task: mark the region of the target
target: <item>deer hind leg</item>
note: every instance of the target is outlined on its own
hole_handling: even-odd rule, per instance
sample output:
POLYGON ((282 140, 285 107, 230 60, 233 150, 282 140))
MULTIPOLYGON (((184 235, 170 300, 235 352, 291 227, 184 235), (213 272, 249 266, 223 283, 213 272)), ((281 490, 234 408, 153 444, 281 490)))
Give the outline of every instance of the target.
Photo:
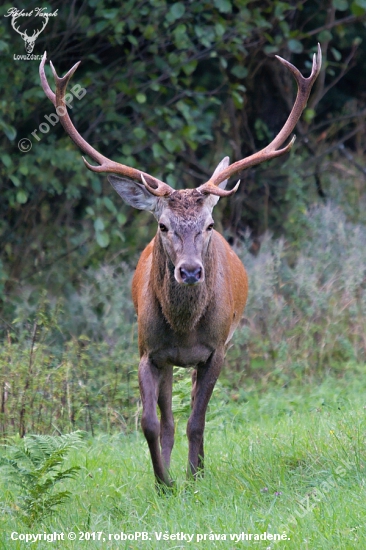
POLYGON ((174 443, 174 422, 172 408, 172 395, 173 373, 173 367, 171 366, 165 368, 161 375, 158 400, 158 405, 161 413, 160 426, 160 441, 162 457, 167 471, 170 467, 170 461, 171 453, 174 443))
POLYGON ((159 442, 160 430, 160 425, 156 410, 157 406, 159 391, 160 380, 162 375, 162 371, 156 367, 147 356, 142 356, 139 367, 139 383, 143 409, 141 424, 144 434, 148 444, 152 461, 155 477, 158 484, 172 485, 165 465, 161 454, 159 442))
POLYGON ((203 472, 203 466, 204 454, 203 441, 205 422, 205 417, 208 403, 221 370, 224 359, 224 349, 219 349, 214 352, 206 363, 198 366, 192 377, 193 384, 192 393, 192 411, 187 426, 187 433, 189 444, 188 466, 187 473, 188 477, 192 476, 196 477, 199 471, 203 472))

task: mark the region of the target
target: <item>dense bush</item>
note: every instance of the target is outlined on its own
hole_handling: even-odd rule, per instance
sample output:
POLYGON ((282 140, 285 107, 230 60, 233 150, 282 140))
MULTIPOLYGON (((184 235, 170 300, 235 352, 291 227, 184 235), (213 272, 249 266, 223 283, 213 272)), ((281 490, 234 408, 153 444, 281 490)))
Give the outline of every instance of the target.
MULTIPOLYGON (((51 0, 48 10, 59 11, 36 41, 34 53, 38 55, 46 50, 61 75, 79 60, 83 60, 72 82, 87 89, 87 95, 72 104, 72 117, 81 133, 105 155, 152 173, 179 187, 196 185, 208 178, 218 161, 228 154, 234 161, 265 146, 283 124, 294 100, 295 88, 291 76, 273 57, 278 54, 293 62, 306 74, 318 40, 323 50, 323 71, 316 84, 303 118, 297 129, 298 138, 294 152, 299 164, 294 174, 302 184, 295 193, 288 187, 294 176, 293 164, 281 159, 243 174, 243 183, 237 196, 217 207, 225 227, 237 236, 249 226, 256 237, 268 229, 280 234, 292 220, 288 212, 325 195, 324 177, 319 162, 324 158, 332 161, 328 171, 339 172, 336 162, 346 153, 354 156, 346 165, 355 167, 365 151, 365 0, 331 0, 296 2, 228 0, 178 2, 163 0, 127 0, 121 4, 112 0, 89 0, 70 8, 58 0, 51 0)), ((6 2, 0 9, 4 24, 0 27, 0 80, 3 92, 0 104, 2 199, 0 205, 0 297, 5 300, 20 285, 33 281, 55 285, 55 290, 77 279, 83 267, 95 267, 119 254, 128 262, 146 233, 152 235, 151 219, 136 213, 117 200, 105 179, 86 170, 76 149, 59 124, 43 135, 39 130, 40 142, 32 134, 54 109, 40 87, 37 61, 19 61, 13 57, 24 52, 24 44, 5 16, 13 4, 6 2), (23 153, 16 147, 21 138, 30 138, 33 146, 31 152, 23 153), (59 268, 55 282, 49 279, 49 266, 58 260, 59 268)), ((30 33, 36 22, 25 17, 18 25, 30 33)), ((36 0, 27 2, 27 11, 39 5, 36 0)))
POLYGON ((349 223, 340 208, 328 205, 311 209, 306 218, 308 227, 304 234, 299 253, 295 257, 292 249, 284 239, 274 240, 268 237, 263 240, 261 250, 256 258, 245 252, 243 259, 250 277, 251 287, 246 314, 250 327, 243 327, 244 334, 236 334, 237 345, 246 340, 253 363, 259 363, 264 374, 278 376, 280 381, 287 382, 292 376, 303 377, 304 373, 313 374, 339 367, 346 361, 364 363, 366 359, 366 264, 364 250, 366 239, 366 226, 349 223))

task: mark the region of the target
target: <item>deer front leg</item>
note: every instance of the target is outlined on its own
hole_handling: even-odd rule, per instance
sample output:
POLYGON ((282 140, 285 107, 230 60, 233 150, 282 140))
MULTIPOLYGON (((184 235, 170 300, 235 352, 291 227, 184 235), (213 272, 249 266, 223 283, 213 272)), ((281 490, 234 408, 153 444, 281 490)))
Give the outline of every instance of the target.
MULTIPOLYGON (((193 410, 194 403, 196 395, 197 385, 197 369, 193 369, 192 374, 192 381, 191 402, 191 410, 193 410)), ((204 463, 204 437, 202 434, 202 437, 198 455, 198 470, 201 470, 203 473, 204 463)))
POLYGON ((196 372, 192 376, 193 385, 192 392, 192 411, 187 426, 187 435, 189 443, 189 449, 187 475, 189 477, 193 475, 195 478, 199 470, 203 473, 203 466, 204 454, 203 441, 205 422, 205 417, 208 403, 212 394, 215 384, 219 376, 224 360, 224 350, 219 349, 214 352, 205 364, 198 365, 196 372))
POLYGON ((158 404, 161 413, 160 426, 160 439, 161 451, 164 463, 167 470, 170 468, 170 461, 171 453, 174 443, 174 422, 172 408, 172 395, 173 373, 173 367, 169 366, 164 369, 161 376, 159 389, 158 404))
POLYGON ((160 429, 160 425, 156 409, 158 400, 160 380, 163 372, 153 364, 148 357, 144 355, 141 359, 139 367, 139 383, 143 409, 141 424, 143 431, 149 447, 155 476, 157 483, 171 486, 171 482, 161 454, 159 443, 160 429))

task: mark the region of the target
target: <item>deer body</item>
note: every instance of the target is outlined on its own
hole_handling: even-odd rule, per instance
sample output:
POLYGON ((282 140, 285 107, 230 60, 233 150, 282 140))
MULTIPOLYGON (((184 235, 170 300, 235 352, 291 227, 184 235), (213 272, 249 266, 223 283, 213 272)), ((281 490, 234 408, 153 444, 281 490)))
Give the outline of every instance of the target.
POLYGON ((138 317, 139 343, 140 355, 148 354, 152 361, 162 367, 171 365, 185 367, 193 366, 206 361, 218 344, 226 347, 239 322, 246 302, 248 283, 244 267, 237 256, 218 232, 214 231, 205 263, 207 276, 203 285, 195 286, 179 287, 169 267, 169 261, 159 248, 158 236, 149 244, 143 252, 137 266, 132 285, 133 300, 138 317))
POLYGON ((243 265, 221 235, 213 230, 212 211, 219 198, 235 194, 240 182, 230 190, 225 189, 229 177, 247 168, 289 152, 295 138, 282 148, 283 143, 288 139, 304 109, 312 86, 321 68, 321 51, 318 45, 318 54, 314 55, 311 75, 306 79, 292 64, 276 56, 292 73, 298 85, 298 93, 292 110, 282 129, 266 148, 230 165, 227 157, 218 165, 209 181, 195 189, 176 190, 156 178, 138 170, 110 160, 102 155, 83 139, 74 126, 68 114, 64 100, 67 84, 78 65, 77 63, 63 78, 59 78, 51 62, 56 85, 56 95, 50 88, 45 73, 46 53, 40 65, 40 76, 43 89, 56 108, 64 128, 77 145, 99 165, 95 166, 82 159, 90 170, 120 175, 109 176, 109 181, 127 204, 152 213, 158 221, 158 230, 155 237, 142 253, 133 279, 132 290, 133 299, 138 318, 138 341, 140 356, 139 381, 143 410, 141 424, 149 447, 156 480, 160 484, 171 486, 169 472, 171 451, 174 443, 174 424, 172 410, 172 390, 173 366, 193 367, 191 403, 192 409, 187 428, 189 445, 188 460, 188 474, 194 476, 203 468, 204 450, 203 439, 206 409, 224 361, 227 346, 239 322, 247 299, 248 281, 243 265), (160 410, 160 421, 157 415, 157 405, 160 410))
MULTIPOLYGON (((170 456, 174 441, 174 423, 171 405, 172 401, 172 366, 194 367, 192 395, 192 410, 187 429, 189 444, 188 473, 194 475, 203 468, 203 437, 206 409, 215 384, 222 367, 227 346, 240 320, 246 301, 248 289, 247 275, 241 262, 222 236, 212 229, 211 210, 216 199, 205 197, 194 191, 175 191, 159 213, 159 228, 156 236, 143 252, 137 266, 132 284, 132 295, 138 318, 138 334, 140 358, 139 373, 139 384, 143 406, 142 427, 150 449, 154 471, 157 481, 170 485, 169 473, 170 456), (194 274, 191 284, 180 281, 181 274, 194 274), (160 423, 155 409, 160 408, 161 418, 160 423)), ((218 169, 227 164, 228 159, 224 159, 218 169)), ((112 186, 116 183, 111 177, 112 186)))

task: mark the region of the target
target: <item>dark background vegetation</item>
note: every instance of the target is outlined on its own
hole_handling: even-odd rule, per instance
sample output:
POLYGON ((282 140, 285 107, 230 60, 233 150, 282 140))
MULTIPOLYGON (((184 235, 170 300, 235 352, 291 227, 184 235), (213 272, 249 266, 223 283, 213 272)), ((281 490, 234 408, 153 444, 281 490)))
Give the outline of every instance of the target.
MULTIPOLYGON (((81 2, 49 2, 48 11, 59 10, 36 41, 33 54, 47 53, 61 76, 78 60, 82 62, 71 82, 88 90, 83 99, 74 99, 71 117, 82 135, 104 155, 155 175, 177 188, 196 186, 206 181, 225 154, 235 161, 264 147, 282 127, 297 93, 291 76, 274 57, 276 53, 295 64, 306 76, 310 73, 312 56, 320 41, 324 66, 296 131, 297 139, 291 154, 242 173, 240 190, 230 200, 221 200, 216 209, 217 225, 242 256, 250 274, 251 290, 246 318, 229 355, 225 379, 235 399, 245 399, 243 378, 267 380, 268 375, 282 385, 301 375, 322 372, 348 361, 364 363, 366 355, 365 228, 366 0, 329 0, 296 2, 228 0, 199 1, 129 0, 122 2, 92 0, 81 2)), ((125 206, 103 176, 86 171, 80 153, 58 123, 44 134, 37 128, 54 109, 40 87, 37 62, 13 59, 25 52, 24 43, 4 15, 13 3, 1 7, 0 46, 1 113, 0 290, 0 426, 3 432, 56 431, 80 426, 86 429, 128 429, 136 424, 139 412, 136 385, 137 364, 135 318, 129 298, 129 281, 139 253, 156 231, 153 217, 125 206), (33 149, 23 154, 17 145, 21 138, 31 139, 33 149), (31 134, 37 130, 40 142, 31 134)), ((183 380, 177 384, 177 407, 188 391, 183 380)), ((25 18, 19 27, 30 32, 38 21, 25 18)), ((28 11, 40 5, 36 0, 15 7, 28 11)))

